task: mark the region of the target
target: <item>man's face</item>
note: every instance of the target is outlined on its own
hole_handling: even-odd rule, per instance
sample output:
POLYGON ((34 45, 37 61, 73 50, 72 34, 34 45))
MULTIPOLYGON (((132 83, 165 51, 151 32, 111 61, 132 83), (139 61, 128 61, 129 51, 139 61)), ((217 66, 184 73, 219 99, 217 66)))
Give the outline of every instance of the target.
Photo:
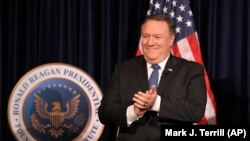
POLYGON ((169 55, 170 51, 172 45, 174 40, 174 36, 170 34, 169 28, 166 22, 162 21, 149 20, 142 26, 141 37, 141 42, 143 54, 146 61, 152 64, 154 64, 158 63, 162 61, 169 55))

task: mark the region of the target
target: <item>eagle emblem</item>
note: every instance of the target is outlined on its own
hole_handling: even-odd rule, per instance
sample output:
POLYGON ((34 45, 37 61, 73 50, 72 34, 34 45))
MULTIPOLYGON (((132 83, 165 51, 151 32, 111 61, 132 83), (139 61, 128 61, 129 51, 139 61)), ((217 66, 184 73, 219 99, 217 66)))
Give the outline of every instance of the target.
POLYGON ((35 108, 38 115, 43 119, 48 120, 48 122, 47 124, 43 124, 39 122, 38 118, 36 117, 34 113, 31 116, 31 121, 33 128, 40 132, 41 132, 45 133, 45 129, 48 128, 51 135, 57 138, 62 135, 63 131, 64 133, 63 127, 74 131, 78 129, 72 124, 68 125, 63 121, 74 118, 77 114, 79 107, 80 98, 80 94, 79 94, 75 96, 66 103, 66 111, 62 111, 61 104, 60 102, 56 101, 52 102, 52 108, 49 112, 48 107, 49 103, 35 93, 35 108))

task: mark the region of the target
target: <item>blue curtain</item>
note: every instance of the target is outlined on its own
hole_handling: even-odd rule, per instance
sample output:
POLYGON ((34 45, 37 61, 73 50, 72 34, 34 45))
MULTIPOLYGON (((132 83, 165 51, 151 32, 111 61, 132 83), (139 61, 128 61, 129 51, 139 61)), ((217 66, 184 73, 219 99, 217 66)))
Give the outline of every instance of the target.
POLYGON ((213 0, 205 1, 191 0, 193 9, 193 13, 196 23, 201 45, 204 62, 209 74, 217 105, 217 119, 219 124, 243 124, 250 123, 250 19, 250 2, 247 0, 241 0, 237 1, 233 0, 213 0))
MULTIPOLYGON (((133 57, 138 46, 138 41, 140 34, 140 25, 146 14, 148 7, 149 1, 145 0, 21 0, 1 0, 0 4, 0 115, 1 121, 0 128, 0 140, 15 140, 8 126, 7 112, 8 100, 12 90, 19 79, 29 70, 45 63, 58 62, 62 62, 71 64, 80 67, 93 76, 102 89, 106 84, 109 79, 115 63, 133 57)), ((217 114, 218 124, 250 124, 250 74, 250 2, 247 0, 206 0, 191 0, 190 2, 193 12, 194 18, 200 41, 204 63, 207 69, 209 77, 217 105, 217 114)), ((115 127, 111 127, 107 126, 100 140, 113 140, 115 136, 115 127)))

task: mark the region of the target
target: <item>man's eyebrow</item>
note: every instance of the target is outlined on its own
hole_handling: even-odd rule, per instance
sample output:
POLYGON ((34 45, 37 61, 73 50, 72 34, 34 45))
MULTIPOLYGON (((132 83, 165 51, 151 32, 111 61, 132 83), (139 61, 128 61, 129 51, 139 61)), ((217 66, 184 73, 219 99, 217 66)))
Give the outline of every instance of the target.
POLYGON ((158 34, 154 34, 144 33, 142 32, 141 34, 149 35, 158 36, 163 36, 165 34, 160 34, 156 33, 158 34))

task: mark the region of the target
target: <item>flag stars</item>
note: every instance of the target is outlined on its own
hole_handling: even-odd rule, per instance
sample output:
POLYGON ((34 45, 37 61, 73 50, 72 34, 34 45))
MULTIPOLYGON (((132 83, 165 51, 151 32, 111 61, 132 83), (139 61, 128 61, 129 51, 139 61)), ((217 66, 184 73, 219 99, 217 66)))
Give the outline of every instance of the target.
POLYGON ((150 0, 150 4, 154 5, 153 4, 153 0, 150 0))
POLYGON ((187 27, 192 27, 192 22, 188 20, 186 23, 187 27))
POLYGON ((176 33, 180 33, 181 28, 177 26, 175 29, 176 33))
POLYGON ((185 11, 185 7, 182 3, 180 7, 179 6, 180 11, 185 11))
POLYGON ((193 14, 189 6, 185 1, 185 4, 182 0, 178 1, 180 0, 149 0, 150 5, 148 10, 146 14, 148 16, 155 13, 161 13, 167 15, 172 19, 173 19, 176 25, 174 30, 177 36, 176 37, 177 40, 181 39, 186 35, 194 31, 193 26, 194 28, 194 23, 192 18, 193 14))
POLYGON ((189 16, 193 16, 192 11, 190 9, 188 12, 189 16))
POLYGON ((67 89, 70 91, 72 91, 72 88, 70 87, 67 89))
POLYGON ((167 13, 167 8, 168 7, 164 6, 163 11, 163 13, 167 13))
POLYGON ((151 10, 148 10, 147 13, 148 16, 151 15, 151 10))
POLYGON ((180 16, 180 15, 176 18, 179 24, 179 22, 183 22, 183 17, 180 16))
POLYGON ((175 1, 177 0, 173 0, 172 3, 173 7, 176 7, 177 2, 175 1))
POLYGON ((170 14, 171 18, 174 18, 175 16, 175 12, 173 11, 172 10, 170 14))
POLYGON ((160 3, 156 2, 154 6, 156 10, 157 9, 160 9, 160 3))

